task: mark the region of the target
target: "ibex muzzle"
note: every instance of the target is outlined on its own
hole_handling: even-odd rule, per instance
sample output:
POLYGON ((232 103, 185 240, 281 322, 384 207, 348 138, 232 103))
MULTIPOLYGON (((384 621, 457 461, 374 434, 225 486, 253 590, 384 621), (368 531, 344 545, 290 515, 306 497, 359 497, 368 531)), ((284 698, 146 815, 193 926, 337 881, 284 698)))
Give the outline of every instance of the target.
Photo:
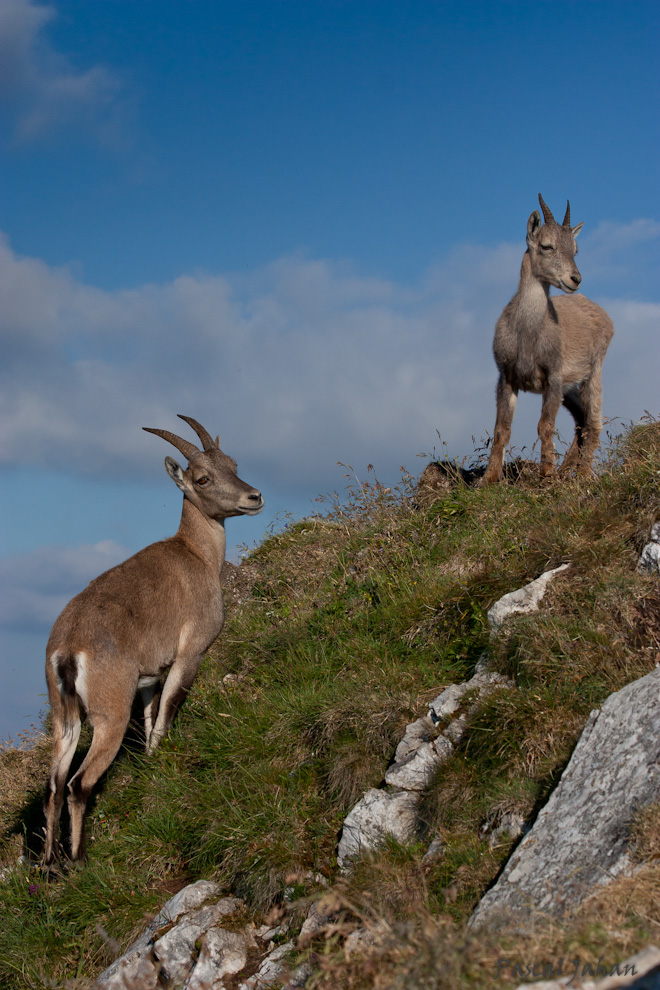
POLYGON ((152 752, 171 725, 177 709, 191 685, 206 650, 220 633, 225 618, 219 577, 225 556, 224 520, 230 516, 258 514, 264 505, 261 493, 238 478, 235 461, 222 452, 216 440, 194 419, 181 416, 197 433, 203 449, 168 431, 146 428, 174 445, 189 461, 184 471, 172 457, 165 457, 166 470, 184 495, 180 526, 175 536, 148 546, 123 563, 99 576, 66 606, 52 628, 46 651, 46 675, 51 709, 54 741, 51 771, 45 799, 46 828, 45 863, 51 863, 56 854, 58 824, 63 803, 68 773, 80 734, 81 716, 88 716, 93 728, 93 739, 83 762, 68 784, 71 827, 71 859, 84 857, 84 812, 91 790, 115 757, 125 734, 135 694, 140 691, 143 702, 147 753, 152 752))

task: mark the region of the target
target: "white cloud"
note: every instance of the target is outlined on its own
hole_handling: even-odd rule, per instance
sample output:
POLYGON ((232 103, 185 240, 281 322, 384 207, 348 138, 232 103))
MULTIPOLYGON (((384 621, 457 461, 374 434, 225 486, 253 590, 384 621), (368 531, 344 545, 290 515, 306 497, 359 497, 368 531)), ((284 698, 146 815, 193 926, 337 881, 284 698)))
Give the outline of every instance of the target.
MULTIPOLYGON (((185 432, 175 413, 192 414, 220 436, 245 470, 292 490, 302 487, 312 495, 334 484, 336 460, 349 460, 356 467, 372 462, 383 475, 404 463, 416 470, 415 453, 432 446, 438 429, 453 455, 472 451, 471 435, 480 437, 493 430, 495 370, 491 350, 493 326, 500 310, 515 289, 521 254, 520 246, 460 246, 411 286, 359 275, 349 265, 297 257, 282 258, 251 276, 184 275, 165 285, 147 285, 128 291, 106 292, 80 283, 70 272, 14 255, 6 242, 0 244, 0 290, 6 300, 0 318, 6 357, 3 375, 1 463, 56 467, 101 477, 124 473, 137 479, 160 469, 160 458, 142 424, 185 432)), ((657 371, 649 356, 657 347, 658 303, 602 300, 614 318, 616 334, 605 368, 605 414, 634 420, 657 405, 657 371)), ((539 399, 529 396, 529 415, 523 402, 514 422, 515 445, 534 441, 539 399)), ((568 414, 560 429, 571 430, 568 414)))
POLYGON ((28 553, 0 559, 0 585, 3 589, 0 605, 0 628, 17 632, 47 632, 57 616, 70 599, 87 585, 90 580, 128 557, 130 553, 110 539, 91 545, 84 545, 72 548, 53 546, 43 547, 28 553))
POLYGON ((13 120, 15 139, 20 142, 29 141, 72 125, 81 130, 86 130, 103 143, 114 146, 121 142, 126 112, 121 82, 116 73, 106 67, 98 65, 82 70, 73 66, 69 60, 50 45, 44 29, 56 15, 54 7, 31 0, 4 0, 0 7, 0 92, 13 120))
POLYGON ((606 409, 610 416, 625 422, 632 419, 640 419, 645 411, 657 416, 660 412, 660 394, 658 368, 660 321, 660 303, 603 299, 602 304, 610 314, 615 327, 615 334, 603 370, 603 384, 606 409))
POLYGON ((657 240, 660 235, 660 222, 647 218, 640 218, 626 224, 622 224, 606 221, 599 223, 593 233, 589 235, 589 252, 599 257, 610 257, 618 255, 631 247, 657 240))
POLYGON ((646 218, 641 218, 628 223, 602 222, 592 231, 587 230, 579 239, 580 251, 577 261, 584 280, 584 291, 600 300, 615 293, 634 300, 657 294, 657 272, 660 259, 657 252, 660 245, 660 222, 646 218))

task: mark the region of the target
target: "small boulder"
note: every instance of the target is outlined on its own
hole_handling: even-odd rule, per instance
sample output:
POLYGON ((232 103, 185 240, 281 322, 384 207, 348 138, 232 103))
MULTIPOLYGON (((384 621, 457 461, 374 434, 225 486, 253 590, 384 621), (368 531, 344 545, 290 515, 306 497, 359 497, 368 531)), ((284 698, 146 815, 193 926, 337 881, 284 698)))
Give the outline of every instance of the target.
POLYGON ((422 796, 419 792, 402 791, 393 793, 383 790, 370 788, 349 813, 345 820, 338 848, 337 858, 340 868, 345 869, 351 860, 376 847, 389 835, 402 843, 409 841, 416 835, 418 824, 418 811, 422 796))

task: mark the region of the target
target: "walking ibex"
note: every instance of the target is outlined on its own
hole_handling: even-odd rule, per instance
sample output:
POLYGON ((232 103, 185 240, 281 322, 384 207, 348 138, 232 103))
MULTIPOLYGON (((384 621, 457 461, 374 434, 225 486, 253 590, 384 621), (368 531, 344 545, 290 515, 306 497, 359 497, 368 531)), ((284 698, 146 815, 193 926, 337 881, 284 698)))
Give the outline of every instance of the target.
POLYGON ((497 482, 502 476, 504 452, 510 438, 512 421, 519 390, 543 394, 542 409, 538 432, 541 442, 541 478, 552 476, 555 468, 554 430, 557 413, 562 402, 575 419, 575 436, 562 464, 562 474, 576 469, 579 475, 590 475, 601 430, 601 371, 604 358, 614 331, 610 318, 602 308, 583 296, 549 298, 550 285, 572 295, 578 288, 582 279, 573 258, 577 252, 576 238, 583 225, 570 226, 570 204, 560 227, 539 193, 545 224, 536 209, 529 218, 527 228, 527 250, 523 258, 518 291, 505 308, 496 324, 493 351, 499 374, 497 389, 497 415, 489 462, 483 478, 484 483, 497 482))
POLYGON ((147 752, 151 753, 171 725, 176 711, 193 681, 205 651, 219 634, 225 620, 219 575, 225 558, 224 520, 231 516, 256 514, 264 507, 261 493, 237 478, 235 462, 220 450, 219 445, 195 419, 181 416, 198 434, 204 450, 168 431, 144 428, 173 444, 190 462, 185 472, 169 455, 165 460, 166 470, 184 495, 180 526, 175 536, 148 546, 123 563, 100 575, 67 605, 53 626, 47 646, 46 671, 54 740, 51 772, 44 805, 47 825, 44 858, 50 864, 56 854, 58 824, 62 808, 67 777, 80 734, 81 715, 87 715, 93 727, 93 739, 81 766, 68 783, 68 802, 71 824, 71 859, 84 858, 84 812, 91 791, 118 751, 127 727, 135 694, 140 691, 144 712, 147 752))

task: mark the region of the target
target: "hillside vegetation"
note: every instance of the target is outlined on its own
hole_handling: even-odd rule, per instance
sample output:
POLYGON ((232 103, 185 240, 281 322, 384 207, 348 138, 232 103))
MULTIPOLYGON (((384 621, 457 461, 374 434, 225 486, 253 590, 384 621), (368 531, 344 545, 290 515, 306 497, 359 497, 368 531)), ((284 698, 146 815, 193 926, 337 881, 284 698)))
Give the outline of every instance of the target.
POLYGON ((531 935, 474 938, 466 930, 466 920, 510 853, 511 839, 489 843, 489 828, 512 810, 531 820, 560 776, 590 712, 612 692, 653 669, 660 658, 660 582, 634 570, 651 525, 660 515, 660 423, 651 420, 615 440, 596 480, 539 484, 537 472, 482 490, 457 481, 428 501, 415 498, 404 479, 400 490, 355 481, 345 498, 326 500, 323 515, 288 525, 251 552, 240 568, 227 569, 227 625, 206 660, 168 738, 150 759, 141 752, 137 726, 93 798, 88 813, 89 862, 49 876, 38 867, 42 824, 41 797, 47 774, 48 743, 0 754, 0 862, 4 867, 0 889, 0 988, 83 987, 130 942, 167 898, 193 879, 212 878, 243 899, 255 920, 302 916, 311 899, 324 898, 334 911, 334 923, 300 952, 314 961, 316 988, 506 988, 520 984, 505 967, 496 978, 498 956, 528 962, 578 956, 586 962, 604 956, 613 963, 657 938, 660 921, 660 832, 657 816, 646 813, 633 826, 640 867, 633 878, 617 880, 566 925, 550 924, 531 935), (419 843, 403 848, 392 842, 341 878, 334 857, 343 818, 367 788, 379 785, 407 724, 420 716, 443 687, 467 678, 487 648, 494 668, 514 679, 517 688, 497 690, 478 706, 454 757, 440 769, 426 799, 419 843), (499 597, 565 561, 572 565, 551 584, 538 614, 511 620, 490 640, 485 612, 499 597), (360 925, 375 936, 365 957, 343 952, 343 938, 360 925), (444 839, 444 856, 421 862, 434 836, 444 839), (31 858, 14 865, 26 844, 31 858))

